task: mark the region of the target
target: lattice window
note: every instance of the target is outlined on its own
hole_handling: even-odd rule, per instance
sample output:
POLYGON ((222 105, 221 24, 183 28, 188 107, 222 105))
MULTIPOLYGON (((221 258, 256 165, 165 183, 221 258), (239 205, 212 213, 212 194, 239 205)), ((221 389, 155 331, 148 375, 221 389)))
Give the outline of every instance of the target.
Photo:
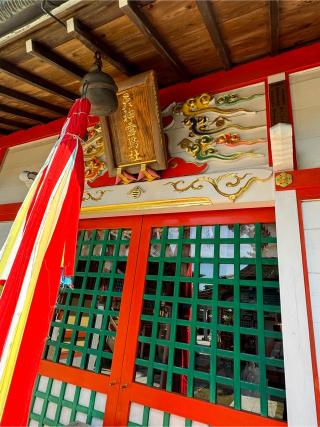
POLYGON ((103 420, 106 404, 106 395, 92 391, 88 389, 79 387, 63 382, 43 376, 39 376, 36 383, 31 408, 29 426, 40 426, 44 425, 51 426, 63 426, 73 422, 78 421, 97 427, 103 425, 103 420))
POLYGON ((185 227, 165 227, 153 229, 151 239, 136 362, 135 381, 188 396, 276 418, 286 418, 280 305, 275 224, 244 224, 185 227))
POLYGON ((77 263, 75 275, 73 282, 74 288, 64 288, 60 292, 54 318, 51 324, 49 337, 47 341, 44 355, 45 359, 100 373, 110 373, 114 348, 127 259, 129 250, 129 242, 131 235, 131 231, 126 229, 110 229, 108 230, 84 230, 79 232, 77 252, 77 263))
POLYGON ((150 426, 157 427, 209 427, 208 425, 195 421, 191 420, 172 414, 155 409, 132 402, 130 406, 130 409, 128 426, 133 427, 152 427, 150 426))

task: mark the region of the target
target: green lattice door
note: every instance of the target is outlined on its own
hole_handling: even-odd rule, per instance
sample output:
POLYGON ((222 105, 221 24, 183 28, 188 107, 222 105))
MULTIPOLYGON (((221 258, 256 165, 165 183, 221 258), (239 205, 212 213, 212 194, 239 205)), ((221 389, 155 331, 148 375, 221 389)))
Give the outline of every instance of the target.
POLYGON ((116 406, 124 349, 135 267, 137 258, 141 218, 114 220, 95 220, 82 222, 78 238, 76 269, 72 287, 61 288, 45 348, 39 376, 36 382, 30 416, 30 425, 46 425, 50 426, 65 425, 77 421, 97 426, 102 425, 108 411, 109 420, 113 418, 116 406))
POLYGON ((171 426, 238 425, 284 425, 286 413, 276 235, 273 209, 226 212, 152 216, 140 219, 86 221, 79 236, 77 270, 74 281, 74 289, 64 289, 60 295, 36 386, 31 414, 31 425, 66 425, 75 419, 91 425, 171 426))

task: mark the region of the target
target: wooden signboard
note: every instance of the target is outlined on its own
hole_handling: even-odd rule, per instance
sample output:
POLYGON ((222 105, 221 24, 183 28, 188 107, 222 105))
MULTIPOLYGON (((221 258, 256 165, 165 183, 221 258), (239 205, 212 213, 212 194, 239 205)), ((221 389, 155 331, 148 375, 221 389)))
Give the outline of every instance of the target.
POLYGON ((160 114, 157 85, 154 71, 150 71, 133 77, 119 84, 118 97, 118 108, 116 112, 110 116, 101 119, 104 136, 105 146, 105 152, 108 171, 110 176, 116 176, 118 167, 131 173, 139 173, 142 164, 156 170, 164 170, 167 166, 167 158, 166 149, 160 114))

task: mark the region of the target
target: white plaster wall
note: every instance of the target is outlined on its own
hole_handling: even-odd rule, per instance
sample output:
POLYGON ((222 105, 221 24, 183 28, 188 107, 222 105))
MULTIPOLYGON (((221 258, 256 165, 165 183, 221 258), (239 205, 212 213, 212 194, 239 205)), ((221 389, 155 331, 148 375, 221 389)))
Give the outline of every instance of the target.
POLYGON ((294 125, 296 149, 298 166, 300 169, 305 168, 311 168, 320 167, 320 67, 311 69, 296 73, 290 74, 290 84, 292 105, 294 125))
POLYGON ((281 309, 285 376, 288 419, 288 425, 293 427, 317 427, 317 422, 311 354, 304 279, 298 214, 296 192, 292 190, 290 191, 276 192, 275 206, 276 210, 277 241, 278 251, 280 288, 281 309))
POLYGON ((315 339, 317 361, 318 371, 320 367, 320 200, 315 200, 313 201, 306 201, 302 203, 303 218, 305 239, 306 246, 307 260, 310 291, 315 339))
POLYGON ((11 221, 2 221, 4 222, 0 222, 0 251, 6 239, 11 227, 12 223, 11 221))
POLYGON ((39 171, 46 159, 56 139, 57 138, 47 138, 47 139, 30 143, 15 147, 10 148, 6 156, 3 166, 0 170, 0 204, 12 203, 22 201, 27 193, 28 189, 25 183, 19 180, 19 174, 24 171, 39 171))

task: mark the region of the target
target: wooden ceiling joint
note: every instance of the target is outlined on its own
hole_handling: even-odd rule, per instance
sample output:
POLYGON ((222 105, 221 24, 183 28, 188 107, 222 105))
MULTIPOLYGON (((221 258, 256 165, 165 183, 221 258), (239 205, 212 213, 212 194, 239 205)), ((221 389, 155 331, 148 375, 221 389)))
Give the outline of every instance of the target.
POLYGON ((176 55, 156 29, 147 18, 142 9, 136 1, 126 0, 119 0, 119 6, 125 15, 130 19, 132 23, 136 25, 140 30, 148 39, 153 45, 164 59, 168 62, 180 77, 183 80, 187 81, 191 79, 191 76, 186 67, 177 57, 176 55))
POLYGON ((31 96, 26 94, 4 86, 0 85, 0 95, 7 98, 34 106, 56 113, 60 115, 67 115, 68 110, 62 107, 55 105, 49 103, 40 99, 31 96))
POLYGON ((13 131, 9 131, 8 129, 5 129, 0 127, 0 136, 4 136, 9 134, 13 131))
POLYGON ((11 126, 18 129, 26 129, 30 127, 30 124, 28 124, 18 121, 10 119, 4 118, 5 117, 0 117, 0 127, 1 125, 1 124, 8 125, 6 126, 11 126))
POLYGON ((269 17, 270 39, 270 52, 272 55, 276 55, 279 51, 279 24, 280 20, 279 15, 279 0, 269 0, 268 7, 269 5, 269 17))
POLYGON ((226 45, 221 34, 216 18, 212 5, 208 0, 196 0, 197 7, 202 17, 202 19, 206 27, 214 46, 216 49, 225 69, 229 69, 233 66, 229 55, 229 50, 226 45))
POLYGON ((45 46, 41 43, 32 39, 28 39, 26 42, 26 52, 43 61, 61 70, 77 80, 81 80, 86 73, 86 71, 82 69, 72 62, 51 50, 45 46))
POLYGON ((67 20, 67 32, 75 38, 77 39, 85 46, 94 53, 98 51, 105 60, 116 68, 123 73, 127 75, 133 75, 137 73, 136 67, 111 49, 105 42, 103 42, 91 32, 87 26, 80 21, 73 18, 67 20))
POLYGON ((0 104, 0 112, 2 112, 22 117, 39 122, 40 123, 47 123, 48 121, 45 117, 28 111, 20 110, 20 109, 8 106, 9 105, 0 104))
POLYGON ((69 101, 74 101, 77 97, 76 95, 63 88, 58 86, 51 82, 46 80, 41 77, 31 73, 3 59, 0 59, 0 70, 14 77, 38 88, 47 92, 51 93, 55 95, 63 98, 69 101))

